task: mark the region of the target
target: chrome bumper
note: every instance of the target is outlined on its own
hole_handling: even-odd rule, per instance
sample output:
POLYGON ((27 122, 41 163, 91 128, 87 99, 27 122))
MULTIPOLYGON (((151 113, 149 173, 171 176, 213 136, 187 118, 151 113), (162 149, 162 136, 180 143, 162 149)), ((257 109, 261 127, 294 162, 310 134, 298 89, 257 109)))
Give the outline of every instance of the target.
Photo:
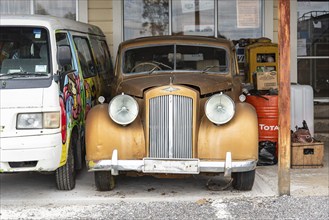
POLYGON ((227 152, 225 161, 201 161, 198 159, 187 159, 149 158, 145 158, 142 160, 118 160, 118 153, 115 149, 112 154, 111 160, 87 161, 88 171, 111 171, 112 175, 117 175, 120 173, 117 171, 133 171, 147 173, 156 173, 179 174, 198 174, 204 172, 224 173, 224 176, 229 177, 232 172, 244 172, 256 169, 257 160, 246 160, 232 161, 231 152, 227 152))

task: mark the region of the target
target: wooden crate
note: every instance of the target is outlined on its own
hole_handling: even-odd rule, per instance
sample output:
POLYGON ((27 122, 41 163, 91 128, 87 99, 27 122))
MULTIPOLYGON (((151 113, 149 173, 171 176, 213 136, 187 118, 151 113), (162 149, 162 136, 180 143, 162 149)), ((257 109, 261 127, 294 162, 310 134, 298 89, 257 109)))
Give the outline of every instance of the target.
POLYGON ((313 143, 292 143, 291 162, 291 168, 318 168, 323 166, 324 147, 324 143, 320 142, 315 142, 313 143))

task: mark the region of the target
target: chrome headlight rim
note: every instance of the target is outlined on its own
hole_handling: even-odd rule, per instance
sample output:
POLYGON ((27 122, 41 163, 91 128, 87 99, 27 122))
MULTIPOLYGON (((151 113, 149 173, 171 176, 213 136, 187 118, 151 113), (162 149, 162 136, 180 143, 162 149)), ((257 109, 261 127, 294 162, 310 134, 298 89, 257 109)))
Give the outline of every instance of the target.
MULTIPOLYGON (((235 114, 235 103, 231 97, 223 93, 218 93, 213 95, 206 101, 205 106, 205 113, 208 119, 213 123, 217 125, 222 125, 227 123, 230 121, 231 121, 235 114), (214 102, 218 109, 219 108, 225 110, 229 110, 229 111, 224 120, 217 120, 215 116, 212 114, 215 112, 211 111, 210 110, 210 104, 214 105, 214 102), (221 103, 223 100, 223 104, 221 103)), ((220 112, 217 113, 220 114, 220 112)))
POLYGON ((125 94, 122 94, 115 96, 110 102, 108 106, 108 113, 111 119, 116 123, 120 125, 125 126, 130 124, 133 122, 134 122, 138 115, 139 111, 139 107, 138 103, 132 96, 125 94), (116 109, 121 109, 118 111, 122 111, 129 112, 132 108, 132 113, 131 118, 125 121, 119 120, 117 115, 121 113, 119 112, 118 114, 114 115, 114 113, 115 109, 114 108, 117 104, 116 109), (133 104, 129 106, 124 106, 123 103, 121 103, 125 98, 127 102, 131 101, 130 102, 129 104, 133 104), (119 107, 119 108, 117 107, 118 105, 119 107))

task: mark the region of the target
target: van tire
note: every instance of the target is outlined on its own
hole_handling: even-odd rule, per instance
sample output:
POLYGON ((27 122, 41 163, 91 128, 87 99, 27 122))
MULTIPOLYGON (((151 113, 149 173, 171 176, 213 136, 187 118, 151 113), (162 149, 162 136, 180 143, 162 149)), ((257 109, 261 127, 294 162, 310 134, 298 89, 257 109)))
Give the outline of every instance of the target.
POLYGON ((70 190, 74 189, 76 181, 75 177, 76 177, 74 157, 73 150, 72 146, 70 146, 68 152, 68 157, 65 165, 60 167, 56 170, 56 179, 57 189, 62 190, 70 190))
POLYGON ((94 174, 95 179, 95 183, 97 191, 109 191, 115 188, 115 180, 110 171, 95 171, 94 174))
POLYGON ((233 188, 238 190, 245 191, 250 191, 252 188, 254 183, 255 177, 255 170, 250 170, 252 171, 242 172, 232 173, 233 182, 232 183, 233 188))

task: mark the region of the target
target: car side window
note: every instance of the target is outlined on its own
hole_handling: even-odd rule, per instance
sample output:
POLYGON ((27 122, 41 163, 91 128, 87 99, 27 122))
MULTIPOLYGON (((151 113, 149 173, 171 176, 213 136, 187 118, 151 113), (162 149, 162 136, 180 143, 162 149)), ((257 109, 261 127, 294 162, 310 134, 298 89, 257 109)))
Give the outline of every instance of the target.
POLYGON ((107 45, 105 41, 104 40, 100 40, 92 37, 91 40, 91 44, 94 51, 94 53, 96 60, 96 68, 99 74, 103 75, 106 78, 108 78, 112 72, 113 69, 112 64, 110 53, 107 45))
POLYGON ((101 46, 101 47, 104 51, 105 63, 105 68, 107 72, 110 72, 110 74, 113 74, 113 66, 111 57, 110 52, 108 48, 108 46, 106 42, 107 41, 102 40, 101 42, 100 40, 101 46))
POLYGON ((89 42, 87 38, 78 36, 75 36, 73 37, 75 45, 77 49, 79 62, 80 64, 83 76, 85 78, 91 77, 96 75, 96 70, 95 65, 93 60, 89 42))

